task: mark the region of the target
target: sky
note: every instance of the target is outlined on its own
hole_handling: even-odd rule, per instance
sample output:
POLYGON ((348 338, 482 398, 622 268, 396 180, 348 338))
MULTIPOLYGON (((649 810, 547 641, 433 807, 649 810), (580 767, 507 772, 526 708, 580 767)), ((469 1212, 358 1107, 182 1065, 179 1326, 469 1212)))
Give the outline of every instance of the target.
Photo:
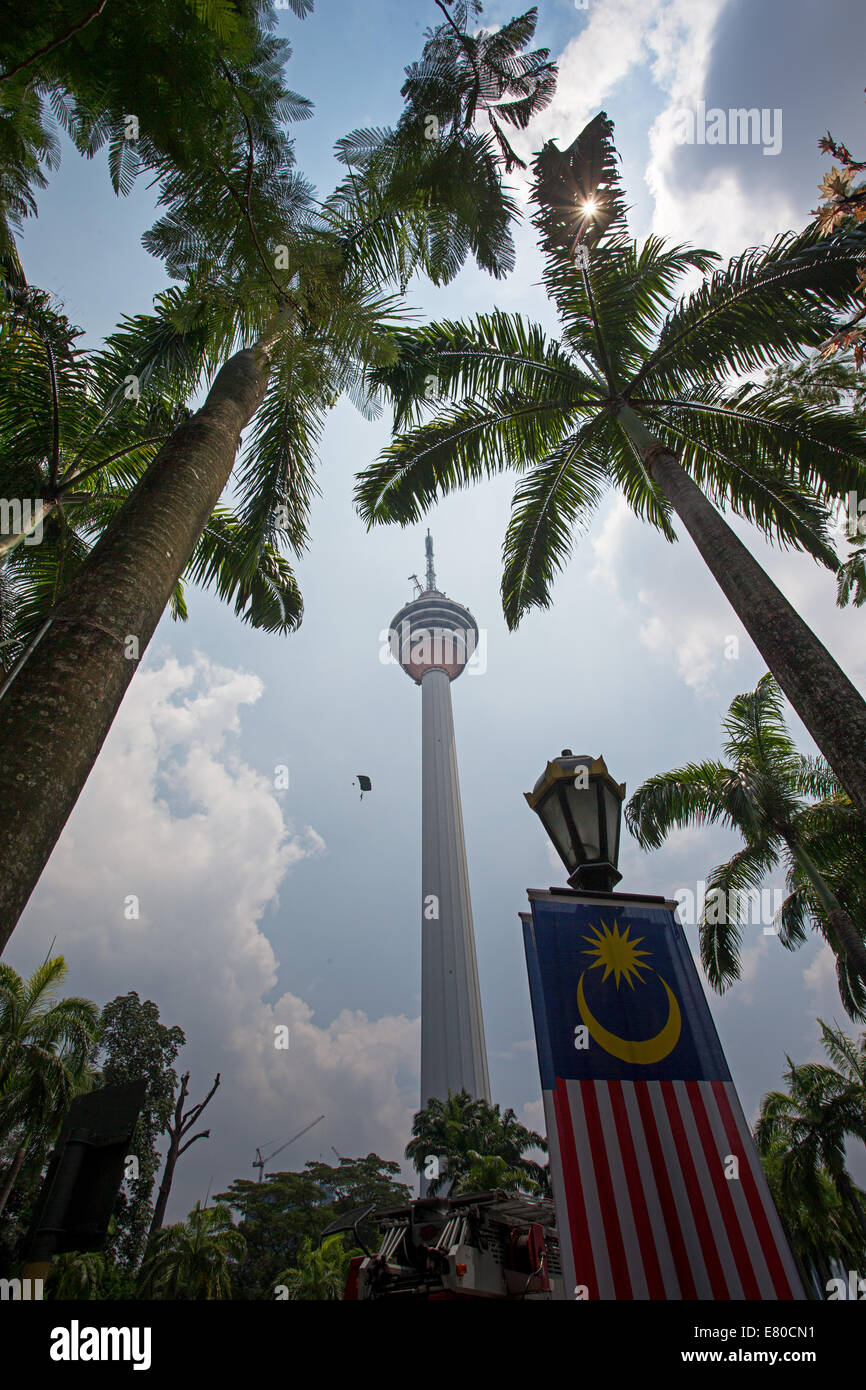
MULTIPOLYGON (((609 494, 555 586, 554 604, 507 633, 500 607, 501 548, 515 479, 506 477, 448 498, 420 526, 366 530, 352 507, 353 480, 389 440, 389 419, 368 422, 340 401, 325 429, 309 550, 295 566, 306 606, 301 630, 289 638, 252 632, 210 594, 188 590, 189 623, 162 619, 94 770, 5 955, 20 973, 30 973, 52 945, 68 959, 67 990, 102 1002, 132 990, 157 1002, 163 1022, 186 1032, 177 1070, 191 1070, 191 1098, 202 1099, 218 1070, 223 1081, 206 1114, 212 1135, 179 1162, 167 1217, 178 1221, 197 1200, 253 1173, 254 1151, 325 1117, 278 1160, 277 1168, 371 1152, 400 1161, 418 1101, 420 1029, 420 691, 382 657, 383 635, 423 566, 426 525, 434 538, 439 587, 472 610, 486 640, 486 667, 459 679, 452 691, 479 969, 493 1097, 533 1128, 544 1129, 520 921, 528 888, 564 883, 564 872, 522 795, 563 747, 603 758, 630 794, 649 774, 721 753, 721 721, 733 696, 754 686, 765 667, 686 535, 673 545, 640 524, 616 495, 609 494), (362 801, 354 781, 362 771, 374 784, 362 801), (280 1025, 289 1027, 289 1049, 273 1046, 280 1025)), ((537 39, 560 64, 557 97, 516 143, 525 157, 550 138, 564 148, 601 108, 613 118, 634 235, 702 245, 728 257, 808 221, 830 161, 816 146, 827 129, 856 152, 864 146, 864 10, 855 0, 540 0, 537 39), (676 132, 701 103, 710 108, 756 107, 767 113, 764 144, 682 144, 676 132)), ((104 153, 88 163, 68 145, 19 243, 28 280, 55 293, 93 346, 125 315, 146 311, 168 278, 139 242, 154 216, 154 193, 141 183, 126 200, 112 194, 104 153)), ((332 142, 353 128, 396 121, 403 68, 420 55, 424 29, 441 17, 428 0, 320 0, 305 22, 279 10, 279 28, 294 44, 288 82, 315 102, 315 118, 296 127, 298 167, 326 193, 340 177, 332 142)), ((792 954, 758 925, 746 929, 741 978, 724 996, 707 996, 746 1114, 751 1118, 788 1063, 820 1057, 816 1017, 846 1025, 829 950, 816 938, 792 954)), ((734 528, 856 684, 866 693, 866 610, 836 609, 834 578, 808 558, 771 549, 745 523, 734 528)), ((505 308, 557 329, 540 285, 541 264, 526 223, 517 230, 517 269, 501 283, 469 266, 443 290, 415 280, 408 295, 420 321, 505 308)), ((648 856, 623 831, 620 890, 673 896, 697 887, 738 845, 727 831, 681 831, 648 856)), ((492 0, 483 22, 502 24, 517 8, 492 0)), ((814 750, 795 716, 791 723, 804 750, 814 750)), ((852 1172, 866 1182, 866 1165, 852 1153, 852 1172)), ((696 953, 695 922, 684 927, 696 953)), ((765 886, 785 888, 782 871, 765 886)))

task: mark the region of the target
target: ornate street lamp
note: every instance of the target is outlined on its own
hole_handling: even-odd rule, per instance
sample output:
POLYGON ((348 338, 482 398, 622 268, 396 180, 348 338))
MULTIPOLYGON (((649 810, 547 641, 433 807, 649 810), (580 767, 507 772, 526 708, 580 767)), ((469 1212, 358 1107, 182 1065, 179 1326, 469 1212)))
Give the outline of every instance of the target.
POLYGON ((521 914, 557 1223, 562 1299, 634 1300, 805 1299, 801 1278, 777 1214, 685 934, 668 898, 615 891, 622 801, 627 790, 612 779, 601 757, 576 756, 568 748, 548 764, 527 800, 541 820, 569 873, 569 888, 528 889, 530 911, 521 914))
POLYGON ((626 789, 625 784, 617 784, 610 775, 602 757, 575 756, 570 749, 564 749, 559 757, 549 762, 531 793, 525 793, 526 800, 539 817, 569 873, 568 882, 573 888, 609 894, 622 877, 617 868, 619 849, 622 805, 626 789))

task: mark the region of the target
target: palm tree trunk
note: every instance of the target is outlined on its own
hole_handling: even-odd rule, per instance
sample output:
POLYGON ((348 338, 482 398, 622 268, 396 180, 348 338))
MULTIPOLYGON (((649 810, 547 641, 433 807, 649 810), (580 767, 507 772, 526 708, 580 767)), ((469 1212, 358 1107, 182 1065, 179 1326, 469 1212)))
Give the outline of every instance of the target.
POLYGON ((236 354, 221 368, 202 408, 173 433, 76 575, 40 641, 0 698, 0 949, 5 946, 89 775, 129 684, 177 582, 230 476, 241 432, 263 400, 268 376, 268 339, 236 354))
POLYGON ((761 655, 856 807, 866 816, 866 703, 833 658, 681 466, 675 454, 659 444, 627 406, 621 409, 618 417, 643 458, 647 470, 678 515, 761 655))
POLYGON ((827 924, 839 943, 846 960, 856 974, 866 983, 866 949, 850 917, 840 906, 827 915, 827 924))
POLYGON ((6 1176, 0 1195, 0 1215, 4 1211, 5 1206, 12 1191, 26 1156, 27 1148, 25 1144, 16 1150, 14 1157, 6 1176))

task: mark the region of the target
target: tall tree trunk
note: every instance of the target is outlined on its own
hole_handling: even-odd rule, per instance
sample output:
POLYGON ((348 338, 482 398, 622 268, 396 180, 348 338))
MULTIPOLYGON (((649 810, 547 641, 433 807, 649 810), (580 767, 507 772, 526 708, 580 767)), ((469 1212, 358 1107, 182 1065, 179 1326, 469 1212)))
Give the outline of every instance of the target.
POLYGON ((174 1113, 174 1125, 168 1124, 170 1142, 166 1157, 162 1177, 149 1231, 149 1236, 153 1236, 162 1226, 173 1180, 173 1176, 179 1153, 181 1134, 183 1106, 187 1093, 190 1072, 185 1072, 182 1077, 174 1113))
POLYGON ((240 434, 263 400, 268 376, 267 339, 236 354, 221 368, 202 408, 174 432, 81 567, 36 646, 0 700, 0 951, 4 948, 83 787, 152 634, 226 484, 234 462, 240 434))
POLYGON ((677 461, 677 456, 656 441, 628 406, 620 410, 619 419, 643 457, 646 468, 683 523, 764 660, 854 804, 866 817, 866 703, 830 654, 677 461))
POLYGON ((172 1140, 166 1158, 161 1182, 148 1234, 152 1236, 162 1227, 173 1180, 173 1176, 178 1156, 179 1136, 172 1135, 172 1140))
POLYGON ((866 985, 866 949, 850 917, 840 906, 827 914, 827 925, 835 937, 847 962, 853 971, 866 985))
POLYGON ((6 1175, 0 1195, 0 1215, 4 1210, 7 1202, 16 1182, 27 1152, 26 1144, 16 1150, 13 1160, 6 1175))
POLYGON ((216 1075, 215 1082, 203 1101, 184 1114, 184 1103, 188 1093, 189 1071, 182 1076, 174 1114, 174 1123, 167 1126, 170 1139, 164 1170, 149 1232, 150 1237, 161 1228, 172 1184, 175 1167, 180 1156, 199 1138, 211 1136, 209 1130, 201 1131, 182 1144, 181 1141, 209 1103, 220 1084, 220 1073, 216 1075))

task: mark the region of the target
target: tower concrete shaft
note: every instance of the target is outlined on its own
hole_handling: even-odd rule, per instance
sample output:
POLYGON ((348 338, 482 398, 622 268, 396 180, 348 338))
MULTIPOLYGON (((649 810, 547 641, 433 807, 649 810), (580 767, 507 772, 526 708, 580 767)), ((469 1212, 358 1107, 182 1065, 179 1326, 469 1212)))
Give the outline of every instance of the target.
POLYGON ((432 1098, 447 1099, 448 1093, 466 1089, 474 1098, 490 1100, 490 1092, 458 775, 449 675, 442 668, 428 669, 421 678, 422 702, 422 880, 424 909, 422 927, 422 979, 421 1106, 432 1098))
POLYGON ((449 1093, 466 1089, 474 1099, 490 1100, 490 1093, 459 786, 450 687, 473 658, 480 635, 470 610, 446 596, 437 586, 430 532, 425 543, 427 585, 393 618, 389 635, 392 655, 422 691, 422 992, 421 1107, 433 1099, 446 1101, 449 1093))

